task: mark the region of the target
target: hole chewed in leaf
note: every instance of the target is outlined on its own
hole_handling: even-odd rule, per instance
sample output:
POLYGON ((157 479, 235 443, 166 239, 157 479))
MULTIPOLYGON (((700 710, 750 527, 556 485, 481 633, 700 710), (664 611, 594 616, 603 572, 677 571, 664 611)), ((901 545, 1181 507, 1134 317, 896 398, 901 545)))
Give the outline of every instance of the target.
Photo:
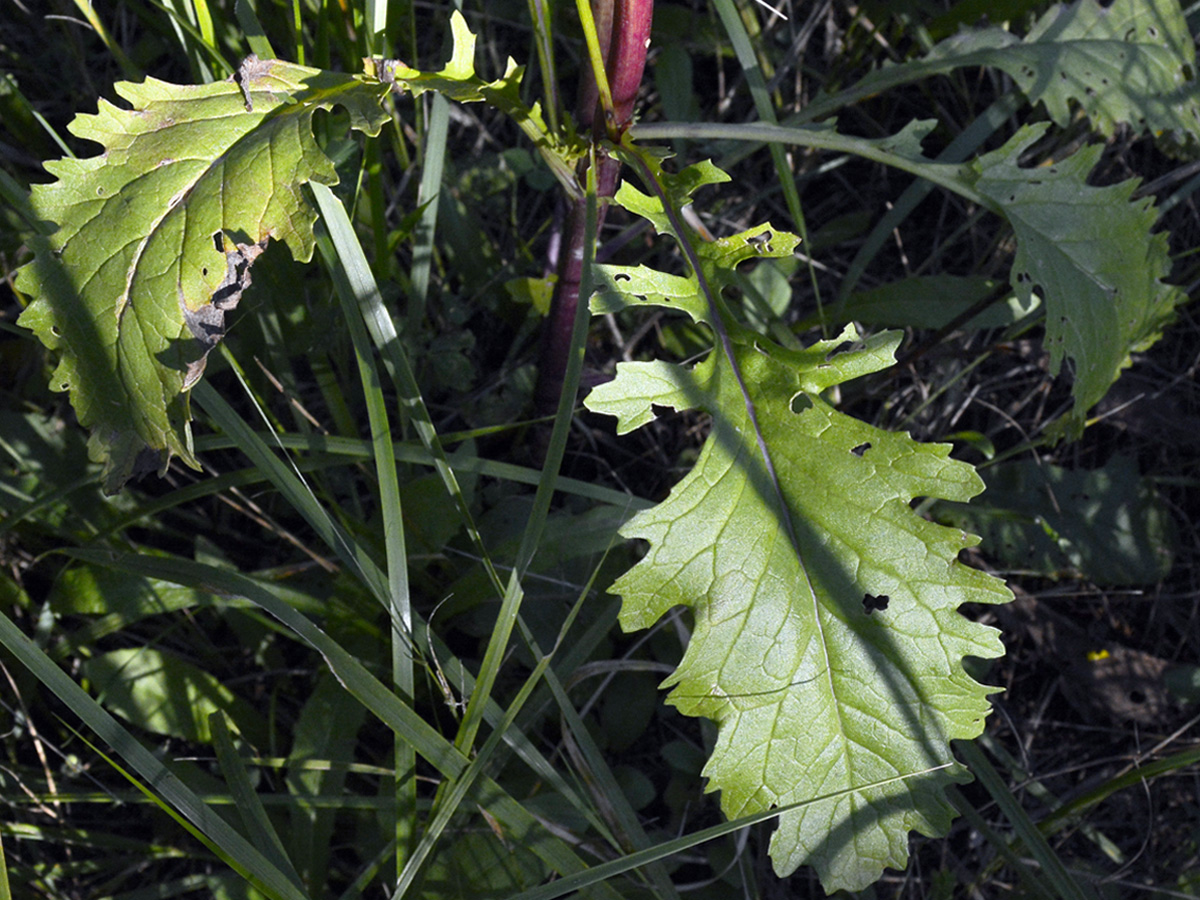
POLYGON ((196 383, 203 374, 208 354, 224 336, 226 328, 225 315, 237 306, 245 289, 251 284, 250 268, 266 247, 269 237, 255 244, 232 244, 225 241, 218 232, 214 239, 220 238, 225 252, 227 269, 225 276, 208 303, 195 310, 188 309, 181 286, 179 290, 179 305, 186 325, 202 346, 200 358, 189 363, 182 390, 187 390, 196 383))
POLYGON ((857 457, 862 457, 868 449, 872 446, 870 442, 864 442, 852 448, 850 452, 857 457))
POLYGON ((841 353, 850 351, 861 345, 857 342, 843 340, 825 354, 825 361, 831 361, 836 356, 841 353))
POLYGON ((771 241, 774 235, 770 229, 766 229, 759 233, 746 238, 746 243, 755 249, 759 253, 768 252, 773 252, 773 248, 771 241))
POLYGON ((878 610, 886 610, 890 599, 888 595, 873 596, 869 594, 865 594, 862 601, 865 614, 869 615, 878 610))

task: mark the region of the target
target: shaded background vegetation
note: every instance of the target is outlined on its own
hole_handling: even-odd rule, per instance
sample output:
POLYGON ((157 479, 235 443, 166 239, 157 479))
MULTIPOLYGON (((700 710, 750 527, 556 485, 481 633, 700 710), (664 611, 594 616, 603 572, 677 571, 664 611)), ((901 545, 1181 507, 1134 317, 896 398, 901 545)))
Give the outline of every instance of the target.
MULTIPOLYGON (((982 746, 1005 783, 1069 869, 1102 896, 1200 895, 1195 664, 1200 660, 1200 579, 1197 532, 1200 328, 1186 305, 1162 342, 1136 358, 1078 443, 1039 446, 1043 426, 1070 401, 1066 378, 1050 379, 1038 328, 911 328, 889 379, 847 389, 842 409, 923 440, 955 441, 957 456, 984 467, 994 511, 933 510, 986 536, 974 562, 1007 577, 1019 600, 981 615, 1003 627, 1008 653, 983 678, 1004 687, 982 746)), ((10 203, 0 209, 0 603, 19 626, 129 724, 160 757, 191 759, 197 791, 222 794, 202 699, 122 692, 116 675, 132 650, 158 652, 182 683, 207 672, 255 758, 255 782, 313 884, 346 894, 385 840, 391 733, 344 701, 320 659, 260 613, 228 597, 81 565, 54 551, 76 546, 174 554, 269 577, 369 666, 385 671, 387 620, 360 584, 340 570, 293 508, 260 482, 229 442, 203 437, 205 474, 178 467, 105 499, 64 396, 47 390, 50 360, 15 320, 25 301, 11 290, 12 272, 28 259, 23 226, 10 203)), ((508 121, 483 106, 451 112, 428 300, 404 336, 440 433, 469 432, 462 453, 529 465, 539 437, 527 417, 540 316, 527 279, 542 278, 558 215, 553 183, 508 121)), ((55 897, 245 896, 241 882, 131 787, 72 726, 72 715, 22 667, 1 654, 0 830, 16 895, 55 897)), ((694 830, 720 820, 699 776, 713 729, 663 706, 656 685, 678 660, 688 629, 682 619, 627 637, 612 627, 616 601, 601 592, 637 550, 610 545, 623 510, 570 496, 557 508, 527 587, 529 624, 546 648, 590 578, 596 586, 570 636, 582 651, 567 685, 631 807, 656 837, 694 830)), ((148 76, 183 83, 228 75, 155 4, 97 4, 104 40, 67 1, 0 5, 0 167, 6 192, 48 179, 40 161, 95 149, 72 142, 65 125, 122 80, 148 76)), ((210 361, 208 378, 253 422, 243 376, 273 422, 294 433, 364 438, 366 418, 351 349, 326 273, 273 248, 260 263, 228 340, 229 359, 210 361)), ((902 61, 979 16, 976 3, 786 4, 787 21, 742 5, 781 115, 889 60, 902 61)), ((792 156, 806 221, 805 259, 777 273, 788 280, 772 316, 807 340, 817 335, 816 313, 836 297, 859 246, 912 179, 860 160, 798 151, 792 156)), ((476 666, 497 605, 434 477, 414 466, 402 486, 415 602, 454 655, 476 666)), ((403 100, 396 124, 372 150, 333 142, 346 198, 362 186, 361 235, 391 302, 411 310, 426 106, 403 100)), ((745 85, 716 15, 704 2, 659 3, 641 120, 743 121, 748 105, 745 85)), ((1045 891, 1038 872, 1006 860, 1013 825, 979 784, 964 789, 965 816, 946 840, 917 842, 910 871, 885 875, 878 896, 1021 896, 1045 891)), ((935 190, 872 258, 859 284, 864 291, 906 275, 1004 277, 1014 247, 1002 224, 935 190)), ((565 475, 659 500, 695 457, 707 429, 702 416, 679 415, 617 440, 607 419, 581 414, 575 422, 565 475)), ((941 77, 856 104, 840 125, 868 137, 893 134, 915 117, 940 119, 924 149, 932 156, 1012 84, 995 71, 941 77)), ((1106 143, 1096 184, 1140 177, 1159 200, 1178 266, 1172 279, 1196 296, 1196 170, 1162 154, 1150 139, 1123 132, 1106 143)), ((672 879, 700 896, 820 896, 807 871, 780 883, 769 874, 764 830, 701 846, 673 861, 672 879)), ((455 841, 428 872, 426 896, 482 895, 537 881, 536 865, 466 816, 455 841)), ((680 141, 681 159, 724 158, 735 180, 697 205, 714 234, 790 219, 768 154, 731 158, 735 148, 680 141)), ((259 0, 257 15, 279 54, 353 72, 365 52, 362 22, 338 3, 306 4, 298 34, 290 6, 259 0)), ((593 323, 585 380, 605 380, 617 360, 695 354, 698 334, 675 319, 622 315, 593 323)), ((372 471, 361 459, 306 456, 312 488, 358 542, 382 556, 372 471)), ((531 502, 528 486, 492 469, 464 485, 490 547, 509 559, 531 502)), ((466 3, 483 72, 500 73, 507 55, 533 63, 526 3, 466 3)), ((389 28, 396 55, 428 68, 442 62, 449 4, 395 4, 389 28)), ((585 781, 592 765, 549 704, 538 704, 520 723, 526 737, 585 781)), ((660 245, 615 209, 607 221, 603 259, 672 266, 660 245)), ((510 791, 590 845, 579 810, 561 809, 517 763, 496 773, 510 791)), ((417 707, 431 722, 448 723, 458 712, 433 644, 417 648, 424 665, 417 707)), ((572 92, 582 43, 570 4, 558 4, 555 33, 563 91, 572 92)), ((232 2, 211 4, 226 64, 247 53, 232 2)), ((1063 154, 1091 136, 1084 123, 1055 137, 1063 154)), ((1007 16, 1024 23, 1046 4, 1013 2, 1007 16)), ((989 150, 1011 136, 1016 120, 995 132, 989 150)))

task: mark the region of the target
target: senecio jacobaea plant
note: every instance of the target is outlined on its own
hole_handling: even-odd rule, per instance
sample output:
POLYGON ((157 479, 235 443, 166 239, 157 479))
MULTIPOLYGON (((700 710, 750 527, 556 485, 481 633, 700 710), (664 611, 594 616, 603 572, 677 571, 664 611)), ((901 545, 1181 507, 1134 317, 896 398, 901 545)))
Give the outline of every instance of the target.
POLYGON ((964 31, 913 62, 887 66, 840 94, 818 97, 806 112, 785 124, 630 126, 648 40, 651 2, 579 3, 592 64, 573 128, 549 129, 541 109, 520 100, 521 68, 513 63, 493 82, 475 75, 473 36, 461 14, 452 14, 453 56, 440 72, 419 72, 395 60, 369 59, 357 75, 250 57, 229 80, 188 87, 153 80, 115 87, 128 110, 101 101, 98 114, 78 116, 71 133, 104 147, 100 156, 47 163, 57 181, 32 189, 31 209, 46 226, 16 287, 33 300, 19 321, 59 356, 51 386, 69 394, 110 492, 175 457, 196 468, 188 400, 269 242, 282 241, 298 263, 312 259, 317 212, 308 191, 337 183, 336 167, 312 137, 315 112, 342 108, 352 129, 373 138, 387 118, 388 92, 438 92, 456 103, 487 103, 513 117, 556 177, 570 202, 564 258, 546 338, 538 402, 554 407, 570 363, 579 296, 598 314, 644 305, 672 310, 709 329, 713 350, 694 366, 657 361, 625 363, 584 401, 627 433, 655 419, 657 407, 708 412, 713 425, 698 461, 665 501, 632 517, 621 534, 648 542, 647 555, 615 583, 625 630, 646 628, 676 605, 692 609, 694 630, 667 701, 720 727, 705 775, 731 819, 784 807, 770 850, 780 876, 812 864, 827 890, 865 888, 887 868, 907 865, 909 831, 942 835, 954 815, 945 789, 970 777, 949 746, 982 733, 992 691, 964 672, 963 657, 995 658, 1004 652, 997 631, 961 616, 962 603, 1004 604, 1012 596, 1001 581, 958 560, 977 538, 922 518, 911 506, 917 497, 966 502, 984 487, 971 465, 951 459, 948 444, 924 444, 856 420, 836 409, 834 387, 894 366, 899 332, 865 335, 848 322, 835 337, 805 346, 754 331, 729 309, 725 293, 744 263, 792 256, 800 239, 769 221, 732 236, 701 240, 680 215, 697 190, 729 179, 708 161, 668 174, 651 138, 718 137, 853 153, 926 179, 1009 221, 1018 247, 1008 280, 1021 309, 1042 308, 1052 367, 1074 366, 1074 407, 1060 422, 1062 437, 1075 436, 1133 352, 1154 342, 1183 295, 1165 282, 1169 257, 1150 200, 1133 198, 1135 182, 1092 188, 1086 181, 1101 149, 1088 146, 1047 166, 1025 165, 1051 122, 1020 128, 1003 147, 964 163, 929 160, 920 145, 935 123, 915 121, 895 135, 868 140, 840 133, 830 114, 861 97, 962 66, 999 68, 1059 126, 1082 114, 1103 135, 1123 124, 1146 129, 1179 154, 1194 154, 1200 129, 1193 46, 1178 6, 1169 0, 1119 0, 1106 9, 1089 0, 1053 7, 1023 39, 995 27, 964 31), (610 202, 644 219, 679 246, 688 274, 595 263, 589 245, 610 202))

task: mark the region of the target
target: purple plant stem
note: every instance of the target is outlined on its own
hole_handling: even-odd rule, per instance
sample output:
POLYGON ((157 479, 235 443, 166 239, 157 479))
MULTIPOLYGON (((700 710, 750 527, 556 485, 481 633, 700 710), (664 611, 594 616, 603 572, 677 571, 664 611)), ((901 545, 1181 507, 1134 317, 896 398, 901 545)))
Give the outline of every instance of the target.
POLYGON ((614 104, 615 134, 610 129, 610 136, 616 141, 627 128, 633 119, 633 110, 642 79, 650 41, 653 7, 653 0, 617 0, 612 35, 606 62, 606 67, 614 104))
MULTIPOLYGON (((579 86, 577 116, 582 127, 592 126, 594 141, 607 137, 617 140, 632 121, 634 106, 644 70, 651 29, 653 0, 593 0, 592 6, 614 105, 612 121, 597 115, 598 93, 590 67, 585 67, 579 86)), ((534 394, 535 416, 549 416, 556 410, 566 371, 582 273, 583 248, 586 237, 586 201, 570 200, 565 229, 565 241, 558 261, 558 276, 542 338, 538 378, 534 394)), ((621 163, 600 150, 597 154, 597 194, 601 201, 598 209, 597 230, 603 225, 608 201, 615 193, 621 163)), ((587 161, 580 166, 580 182, 587 183, 587 161)))

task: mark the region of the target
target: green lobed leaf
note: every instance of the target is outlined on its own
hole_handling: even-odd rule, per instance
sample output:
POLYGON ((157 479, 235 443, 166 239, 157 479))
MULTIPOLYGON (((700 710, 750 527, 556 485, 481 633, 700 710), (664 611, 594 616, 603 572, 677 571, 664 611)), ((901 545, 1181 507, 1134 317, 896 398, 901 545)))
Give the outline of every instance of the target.
POLYGON ((138 470, 165 466, 173 454, 193 466, 187 391, 201 376, 207 354, 224 334, 226 319, 250 281, 250 267, 270 240, 281 240, 299 262, 312 258, 314 211, 301 191, 305 182, 337 183, 334 165, 313 139, 310 120, 317 109, 346 108, 353 128, 374 135, 387 117, 379 104, 387 87, 373 80, 250 57, 231 80, 199 86, 181 86, 150 79, 140 84, 120 83, 114 88, 133 108, 125 110, 101 100, 97 114, 78 116, 69 128, 77 137, 101 143, 104 153, 85 159, 61 159, 45 166, 59 180, 32 188, 31 204, 37 216, 59 227, 49 236, 30 239, 36 258, 18 274, 17 287, 35 298, 19 320, 60 356, 51 387, 69 392, 80 421, 92 430, 90 454, 105 463, 105 490, 114 493, 138 470))
POLYGON ((461 12, 456 11, 451 14, 452 47, 451 58, 439 72, 421 72, 396 59, 374 59, 366 61, 375 65, 381 80, 399 85, 415 96, 433 90, 459 102, 476 102, 484 100, 491 94, 511 92, 519 85, 524 69, 508 58, 505 76, 493 82, 485 82, 475 74, 474 61, 476 40, 461 12))
POLYGON ((1064 128, 1081 111, 1098 131, 1111 137, 1120 124, 1153 134, 1163 150, 1192 157, 1200 152, 1200 94, 1196 79, 1196 55, 1193 41, 1178 0, 1117 0, 1104 8, 1095 0, 1053 4, 1022 40, 1000 26, 963 30, 936 45, 924 58, 883 68, 853 86, 852 95, 860 97, 921 78, 966 67, 991 66, 1008 73, 1032 104, 1042 102, 1053 121, 1064 128))
POLYGON ((521 82, 525 70, 509 57, 504 75, 499 79, 489 82, 477 76, 474 68, 475 38, 461 12, 456 10, 451 14, 452 48, 451 58, 440 72, 421 72, 396 59, 375 58, 363 61, 372 66, 380 79, 416 96, 431 90, 460 103, 485 101, 510 117, 533 142, 555 176, 571 195, 580 189, 571 169, 573 163, 584 155, 587 147, 580 141, 554 133, 547 127, 538 102, 529 107, 521 98, 521 82))
MULTIPOLYGON (((826 891, 864 889, 886 868, 906 865, 908 833, 944 834, 954 812, 943 790, 969 777, 950 752, 949 741, 981 734, 993 689, 975 682, 962 668, 963 656, 995 657, 1004 652, 995 629, 972 623, 956 610, 964 602, 1001 603, 1012 597, 1000 581, 959 563, 958 554, 979 539, 921 518, 909 505, 918 496, 966 501, 984 486, 970 465, 949 459, 949 445, 924 445, 843 415, 822 398, 824 389, 892 365, 899 335, 885 334, 862 340, 853 328, 799 352, 785 350, 740 326, 722 309, 722 326, 731 337, 732 359, 719 350, 693 368, 660 362, 619 364, 616 379, 595 389, 585 401, 589 409, 615 415, 622 433, 653 420, 656 407, 708 410, 713 428, 696 465, 664 502, 635 516, 620 533, 649 542, 648 554, 611 587, 623 597, 621 624, 627 630, 647 627, 677 604, 692 608, 694 630, 682 663, 663 685, 673 687, 668 701, 687 714, 707 717, 719 723, 718 741, 704 772, 728 816, 736 817, 848 789, 849 793, 785 813, 770 846, 775 869, 783 876, 805 863, 816 867, 826 891), (916 772, 917 777, 875 788, 867 785, 916 772)), ((627 269, 627 279, 609 279, 609 291, 649 292, 631 302, 659 303, 705 321, 708 314, 694 275, 691 296, 684 296, 678 280, 627 269)), ((748 242, 745 234, 696 248, 715 295, 732 280, 732 267, 764 248, 748 242)))
POLYGON ((1042 101, 1053 120, 1063 127, 1070 122, 1077 106, 1100 132, 1111 137, 1119 124, 1130 124, 1163 138, 1164 147, 1183 149, 1191 156, 1200 151, 1200 94, 1196 80, 1196 47, 1177 0, 1117 0, 1105 8, 1094 0, 1082 0, 1052 8, 1039 20, 1020 46, 1007 49, 1005 68, 1033 103, 1042 101))
MULTIPOLYGON (((692 194, 703 186, 730 182, 730 176, 706 159, 688 166, 678 173, 663 180, 668 199, 676 209, 691 203, 692 194)), ((658 200, 640 191, 628 181, 623 181, 616 194, 616 201, 627 210, 641 216, 651 222, 659 234, 671 234, 671 229, 667 216, 658 200)), ((659 178, 664 178, 660 160, 651 158, 651 162, 658 163, 651 168, 659 178)))
POLYGON ((1009 279, 1022 307, 1029 308, 1035 292, 1045 299, 1046 337, 1052 372, 1057 373, 1065 356, 1074 361, 1073 408, 1062 426, 1067 435, 1081 434, 1087 411, 1101 399, 1129 361, 1129 354, 1154 344, 1186 295, 1162 281, 1171 268, 1166 234, 1150 234, 1157 220, 1152 198, 1132 199, 1137 180, 1099 188, 1086 185, 1103 147, 1090 146, 1055 164, 1025 169, 1018 164, 1021 154, 1045 132, 1046 125, 1022 127, 1003 147, 978 159, 973 166, 978 179, 974 188, 1000 206, 1014 229, 1018 247, 1009 279))

